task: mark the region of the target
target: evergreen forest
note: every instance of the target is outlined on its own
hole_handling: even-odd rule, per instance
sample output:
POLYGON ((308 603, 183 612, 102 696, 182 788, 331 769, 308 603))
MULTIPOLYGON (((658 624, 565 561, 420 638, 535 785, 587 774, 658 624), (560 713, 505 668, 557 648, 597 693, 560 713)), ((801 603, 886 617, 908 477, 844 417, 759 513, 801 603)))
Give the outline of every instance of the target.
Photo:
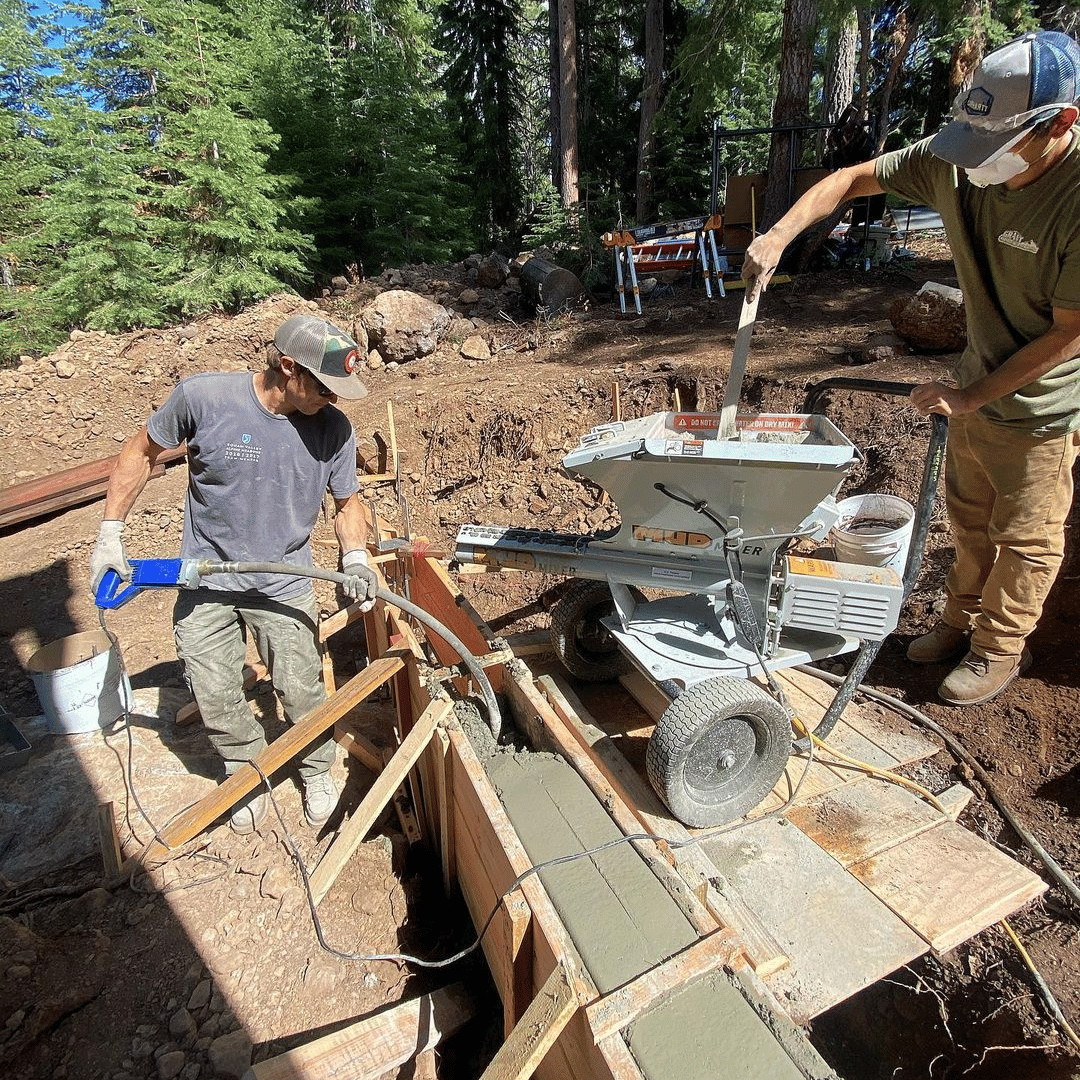
POLYGON ((586 278, 604 273, 598 237, 615 226, 707 214, 732 173, 769 171, 760 225, 782 212, 789 192, 771 181, 792 167, 837 166, 935 131, 975 63, 986 50, 1036 25, 1075 32, 1078 9, 1039 7, 1027 0, 617 0, 98 0, 53 4, 0 0, 0 364, 47 350, 74 328, 107 330, 166 325, 210 310, 230 311, 286 287, 311 296, 335 274, 377 274, 386 266, 454 261, 467 254, 546 245, 586 278))

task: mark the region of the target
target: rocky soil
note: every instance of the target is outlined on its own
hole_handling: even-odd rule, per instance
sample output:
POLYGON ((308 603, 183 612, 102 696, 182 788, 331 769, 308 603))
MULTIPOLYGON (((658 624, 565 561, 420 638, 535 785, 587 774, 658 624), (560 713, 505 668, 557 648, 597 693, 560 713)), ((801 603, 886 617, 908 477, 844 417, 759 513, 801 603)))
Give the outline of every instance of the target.
MULTIPOLYGON (((452 267, 410 267, 365 282, 344 282, 314 302, 283 294, 233 317, 204 317, 184 326, 112 336, 76 333, 55 352, 0 373, 0 486, 6 487, 111 455, 183 377, 199 371, 257 369, 272 329, 295 310, 321 309, 367 344, 369 398, 340 405, 353 422, 369 475, 379 467, 380 445, 397 445, 399 482, 368 481, 362 494, 385 521, 448 552, 460 524, 475 522, 594 532, 614 523, 616 511, 601 491, 562 475, 558 462, 585 429, 611 418, 615 387, 625 416, 668 408, 676 395, 684 408, 717 409, 731 356, 740 294, 707 302, 699 285, 661 283, 640 316, 622 316, 610 299, 548 321, 528 312, 511 268, 476 258, 452 267)), ((329 841, 302 826, 296 785, 287 777, 277 789, 283 816, 246 841, 220 826, 207 834, 203 850, 127 887, 104 890, 97 854, 24 877, 9 874, 21 842, 17 771, 0 774, 0 1060, 4 1075, 27 1080, 202 1080, 239 1076, 246 1066, 354 1016, 463 976, 485 1001, 482 964, 434 974, 396 963, 341 959, 320 947, 286 840, 291 836, 308 866, 329 841)), ((1075 1078, 1080 1060, 1042 1004, 1014 951, 998 931, 989 931, 940 960, 922 960, 814 1022, 813 1038, 847 1080, 884 1077, 1075 1078)), ((1013 807, 1074 878, 1080 870, 1080 691, 1074 645, 1080 560, 1074 543, 1033 645, 1036 665, 996 702, 963 711, 942 708, 933 693, 945 671, 912 668, 902 657, 906 642, 932 620, 951 548, 939 505, 921 580, 896 636, 887 643, 868 681, 922 708, 956 734, 992 774, 1013 807)), ((892 332, 888 310, 928 280, 955 285, 946 248, 927 240, 913 261, 866 272, 833 271, 773 286, 762 300, 743 401, 767 411, 799 411, 807 384, 835 375, 913 382, 942 375, 949 357, 908 353, 892 332)), ((85 574, 101 509, 98 502, 0 532, 0 706, 28 731, 39 707, 24 665, 40 644, 98 625, 85 574)), ((461 908, 442 899, 440 880, 423 849, 410 852, 390 812, 319 909, 326 938, 340 952, 367 955, 402 949, 443 957, 469 940, 461 908)), ((173 731, 170 712, 184 697, 170 632, 170 597, 151 593, 108 616, 134 685, 163 704, 138 730, 188 761, 206 749, 198 728, 173 731)), ((847 491, 879 490, 914 498, 929 427, 898 399, 833 392, 828 414, 866 454, 847 491)), ((1065 894, 1053 890, 1014 923, 1073 1027, 1080 1027, 1080 938, 1065 894)), ((474 575, 459 579, 470 600, 497 630, 543 629, 557 582, 531 575, 474 575)), ((125 534, 129 557, 178 554, 186 467, 179 463, 146 487, 125 534)), ((488 1021, 499 1009, 487 998, 483 1019, 439 1053, 438 1076, 478 1076, 498 1037, 488 1021)), ((1036 865, 975 784, 977 796, 962 821, 1028 864, 1036 865)), ((128 800, 121 818, 121 839, 134 851, 154 834, 128 800)), ((352 636, 333 645, 339 681, 363 665, 362 643, 352 636)), ((336 767, 354 807, 372 777, 343 756, 336 767)), ((123 774, 137 793, 151 783, 155 748, 123 774)), ((388 740, 388 706, 376 702, 364 714, 374 740, 388 740)), ((329 521, 317 530, 317 559, 331 568, 337 556, 329 521)), ((42 735, 34 755, 60 754, 65 737, 42 735)), ((274 724, 274 698, 262 685, 252 702, 274 724)), ((944 779, 961 777, 944 751, 931 764, 944 779)), ((119 764, 129 756, 123 733, 108 737, 119 764)), ((329 586, 317 593, 326 611, 339 603, 329 586)))

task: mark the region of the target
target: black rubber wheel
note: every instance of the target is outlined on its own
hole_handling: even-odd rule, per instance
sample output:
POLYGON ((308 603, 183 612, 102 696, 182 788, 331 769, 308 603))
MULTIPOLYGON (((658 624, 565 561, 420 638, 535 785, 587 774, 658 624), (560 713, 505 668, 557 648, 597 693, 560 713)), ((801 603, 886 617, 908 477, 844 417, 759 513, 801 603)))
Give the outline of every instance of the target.
POLYGON ((778 781, 790 756, 792 737, 789 719, 781 706, 767 692, 747 680, 717 676, 693 686, 678 697, 660 717, 646 750, 646 774, 657 793, 678 820, 692 827, 709 827, 733 821, 760 803, 778 781))
MULTIPOLYGON (((551 608, 550 634, 554 651, 571 674, 585 681, 600 682, 612 680, 632 670, 632 664, 621 652, 615 639, 601 623, 601 619, 615 614, 615 604, 609 586, 604 582, 577 579, 551 608)), ((629 587, 637 603, 646 599, 639 590, 629 587)))

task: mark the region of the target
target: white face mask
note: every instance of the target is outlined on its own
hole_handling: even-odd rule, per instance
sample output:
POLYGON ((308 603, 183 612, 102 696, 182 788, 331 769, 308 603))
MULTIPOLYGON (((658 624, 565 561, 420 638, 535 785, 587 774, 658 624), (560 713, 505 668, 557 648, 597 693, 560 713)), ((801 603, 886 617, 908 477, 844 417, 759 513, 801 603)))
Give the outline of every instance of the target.
POLYGON ((1000 185, 1020 175, 1030 167, 1030 163, 1017 153, 1008 151, 989 164, 965 170, 968 181, 973 185, 980 188, 992 185, 1000 185))

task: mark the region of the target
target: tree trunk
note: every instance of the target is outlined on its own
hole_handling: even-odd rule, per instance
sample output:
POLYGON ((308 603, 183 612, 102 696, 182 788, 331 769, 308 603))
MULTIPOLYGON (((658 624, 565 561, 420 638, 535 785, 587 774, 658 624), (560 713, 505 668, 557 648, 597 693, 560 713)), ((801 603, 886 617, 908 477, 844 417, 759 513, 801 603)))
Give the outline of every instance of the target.
POLYGON ((889 133, 889 116, 891 108, 891 97, 898 75, 917 36, 922 16, 918 11, 909 9, 899 12, 891 34, 892 52, 887 73, 882 86, 878 124, 877 154, 882 152, 889 133))
POLYGON ((585 290, 581 281, 570 271, 538 256, 529 259, 520 269, 519 278, 523 297, 539 312, 554 315, 569 308, 584 295, 585 290))
POLYGON ((577 118, 578 90, 577 69, 577 44, 575 0, 558 0, 559 73, 559 91, 561 148, 560 191, 564 210, 576 206, 579 200, 579 168, 577 118))
POLYGON ((559 19, 558 12, 559 0, 548 0, 549 28, 549 107, 551 138, 551 158, 550 167, 553 186, 561 193, 562 187, 561 91, 560 80, 559 19))
POLYGON ((853 101, 856 66, 858 55, 858 26, 856 14, 853 8, 836 34, 831 36, 830 45, 827 55, 827 65, 825 76, 823 122, 834 124, 853 101))
POLYGON ((858 78, 858 90, 856 100, 860 115, 868 116, 869 104, 870 57, 872 40, 872 23, 870 11, 866 4, 860 0, 856 6, 856 16, 858 25, 859 51, 857 68, 858 78))
MULTIPOLYGON (((773 127, 789 127, 807 122, 813 58, 812 47, 818 9, 816 0, 785 0, 782 40, 781 62, 777 94, 773 112, 773 127)), ((794 201, 792 168, 797 160, 798 132, 778 131, 772 137, 765 189, 763 195, 763 211, 759 228, 768 228, 778 220, 794 201)))
POLYGON ((659 107, 663 74, 663 51, 664 39, 663 0, 647 0, 645 11, 645 58, 644 81, 641 101, 638 146, 636 196, 636 218, 639 224, 647 222, 652 209, 653 183, 653 157, 655 149, 655 120, 659 107))

